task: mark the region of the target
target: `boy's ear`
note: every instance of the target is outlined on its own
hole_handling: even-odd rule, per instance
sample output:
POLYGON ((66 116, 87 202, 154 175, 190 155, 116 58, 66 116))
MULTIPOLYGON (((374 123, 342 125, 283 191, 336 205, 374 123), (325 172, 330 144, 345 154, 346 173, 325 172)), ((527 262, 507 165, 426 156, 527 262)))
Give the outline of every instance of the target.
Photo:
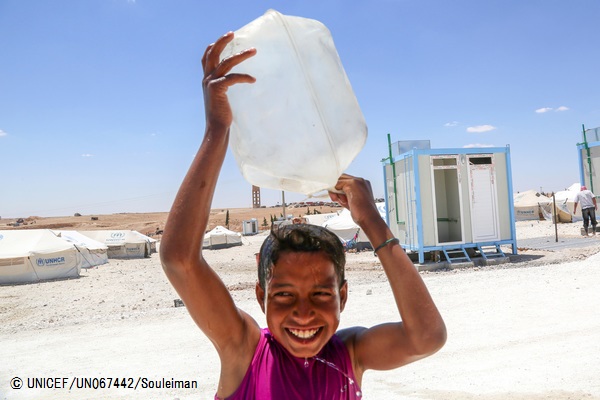
POLYGON ((340 289, 340 313, 344 310, 347 299, 348 293, 348 285, 347 280, 344 280, 344 282, 340 289))
POLYGON ((255 290, 256 298, 260 306, 263 313, 265 313, 265 290, 260 286, 259 282, 256 282, 255 290))

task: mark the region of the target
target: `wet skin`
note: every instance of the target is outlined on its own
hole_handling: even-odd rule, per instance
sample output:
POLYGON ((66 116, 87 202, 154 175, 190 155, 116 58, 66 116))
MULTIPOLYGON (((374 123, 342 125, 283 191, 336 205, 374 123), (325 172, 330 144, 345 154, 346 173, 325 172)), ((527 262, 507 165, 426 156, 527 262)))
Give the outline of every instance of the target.
POLYGON ((323 252, 282 252, 277 263, 273 269, 272 278, 267 282, 266 301, 264 292, 257 284, 257 297, 266 318, 269 329, 277 341, 282 345, 294 356, 304 358, 315 356, 333 335, 339 326, 340 314, 344 307, 347 296, 347 282, 340 287, 333 263, 323 252))

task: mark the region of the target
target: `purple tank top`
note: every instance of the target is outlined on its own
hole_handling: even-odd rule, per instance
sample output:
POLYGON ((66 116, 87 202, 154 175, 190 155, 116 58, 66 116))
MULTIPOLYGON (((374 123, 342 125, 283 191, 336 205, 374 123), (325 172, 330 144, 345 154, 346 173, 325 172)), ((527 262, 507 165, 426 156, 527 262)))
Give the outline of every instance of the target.
MULTIPOLYGON (((346 346, 335 334, 316 357, 307 359, 294 357, 274 339, 268 329, 261 329, 261 336, 251 363, 238 389, 225 400, 277 400, 281 399, 292 400, 340 399, 349 400, 362 398, 362 394, 354 376, 352 365, 346 346)), ((215 395, 215 400, 220 399, 215 395)))

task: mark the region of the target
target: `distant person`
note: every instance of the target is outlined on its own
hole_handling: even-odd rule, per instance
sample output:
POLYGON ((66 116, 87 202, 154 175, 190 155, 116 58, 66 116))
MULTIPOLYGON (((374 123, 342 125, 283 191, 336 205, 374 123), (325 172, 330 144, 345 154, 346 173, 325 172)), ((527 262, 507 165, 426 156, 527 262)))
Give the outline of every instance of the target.
POLYGON ((398 312, 393 321, 370 327, 355 327, 339 330, 340 316, 348 297, 348 284, 344 277, 345 255, 340 240, 325 228, 307 224, 291 224, 273 227, 257 255, 258 275, 255 291, 257 300, 266 316, 267 328, 261 329, 253 317, 237 307, 223 282, 203 257, 202 244, 217 180, 227 150, 232 113, 227 96, 228 87, 242 83, 252 83, 256 80, 247 74, 231 73, 232 68, 255 55, 256 49, 248 49, 220 61, 221 52, 234 37, 230 31, 208 47, 202 59, 206 128, 203 141, 174 201, 163 235, 160 254, 164 270, 196 323, 213 344, 220 358, 221 367, 215 399, 356 399, 362 397, 361 382, 366 370, 389 370, 415 361, 434 353, 442 347, 446 339, 445 325, 420 275, 378 212, 369 181, 343 174, 334 187, 344 194, 329 193, 331 198, 350 210, 352 217, 369 238, 388 278, 398 312))
POLYGON ((581 211, 583 219, 583 223, 586 235, 590 236, 588 235, 588 228, 591 221, 592 227, 592 235, 596 235, 596 230, 597 222, 596 217, 597 203, 595 195, 585 186, 581 186, 581 190, 576 195, 574 201, 574 214, 576 213, 578 204, 581 203, 581 211))

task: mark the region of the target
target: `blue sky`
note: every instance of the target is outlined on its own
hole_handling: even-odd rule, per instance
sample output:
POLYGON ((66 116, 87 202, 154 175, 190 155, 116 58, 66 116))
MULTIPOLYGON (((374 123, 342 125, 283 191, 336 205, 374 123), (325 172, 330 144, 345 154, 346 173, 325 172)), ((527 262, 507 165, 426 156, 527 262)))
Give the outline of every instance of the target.
MULTIPOLYGON (((204 129, 201 57, 206 46, 228 30, 235 30, 273 8, 283 13, 320 20, 329 28, 370 130, 367 144, 347 171, 371 180, 376 197, 384 197, 381 159, 387 156, 387 133, 393 140, 430 140, 433 148, 510 145, 514 191, 529 190, 560 191, 579 180, 576 144, 582 140, 581 126, 600 127, 600 30, 598 26, 600 3, 596 0, 473 0, 235 1, 205 2, 190 0, 0 0, 0 217, 52 216, 99 213, 167 211, 201 140, 204 129)), ((251 187, 242 177, 230 152, 226 158, 213 203, 214 208, 251 207, 251 187)), ((282 199, 280 191, 262 190, 263 204, 274 205, 282 199)), ((286 192, 286 201, 303 200, 303 195, 286 192)))

